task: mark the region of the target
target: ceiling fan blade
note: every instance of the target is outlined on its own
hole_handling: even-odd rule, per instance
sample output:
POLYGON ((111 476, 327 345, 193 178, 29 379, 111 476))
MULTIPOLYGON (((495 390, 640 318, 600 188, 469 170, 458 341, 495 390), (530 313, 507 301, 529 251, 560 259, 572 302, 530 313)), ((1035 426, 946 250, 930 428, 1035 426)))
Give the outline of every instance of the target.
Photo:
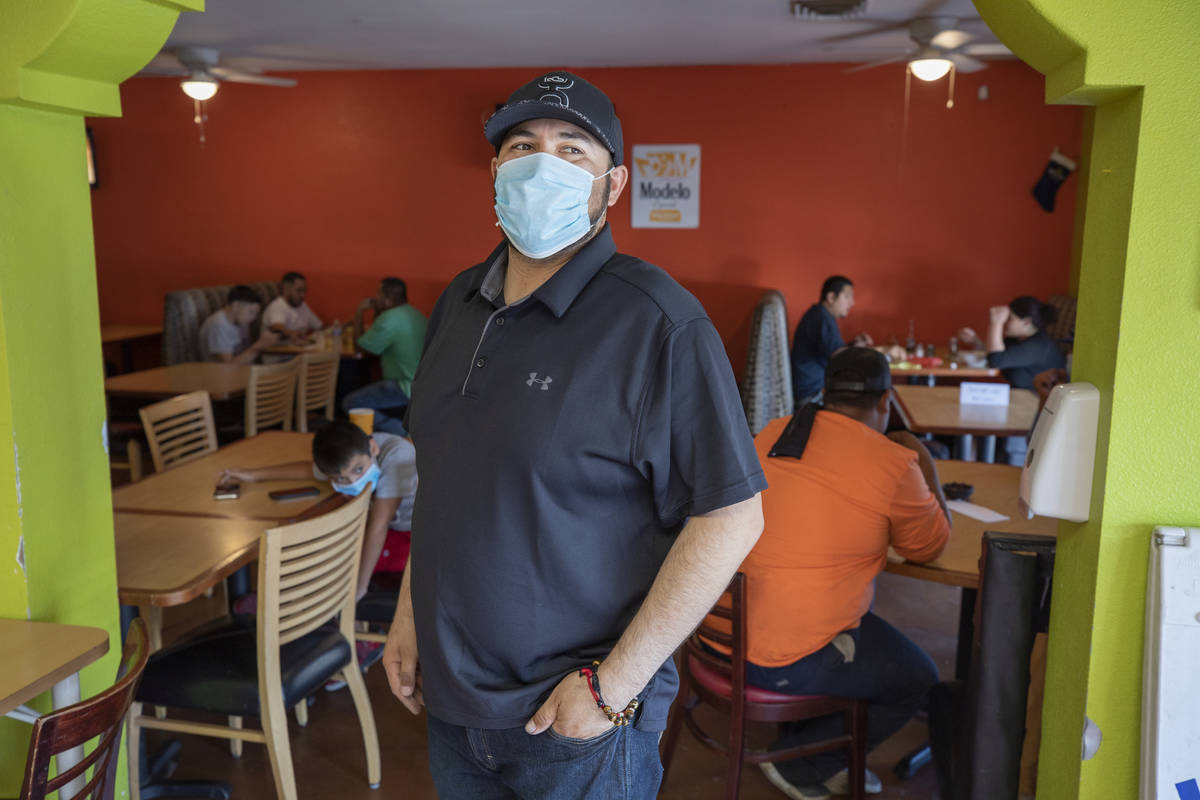
POLYGON ((935 47, 946 50, 957 50, 975 38, 974 35, 961 30, 946 30, 937 34, 930 40, 930 44, 935 47))
POLYGON ((231 82, 262 85, 281 87, 293 87, 298 84, 295 79, 253 74, 234 69, 219 67, 215 67, 209 71, 215 76, 226 82, 231 82))
POLYGON ((1013 52, 1006 46, 998 42, 992 43, 981 42, 967 45, 961 52, 971 56, 1011 56, 1013 52))
POLYGON ((852 73, 859 72, 888 64, 907 60, 910 56, 909 52, 893 57, 863 64, 859 64, 844 71, 847 73, 852 73))
POLYGON ((142 76, 171 77, 183 77, 189 74, 187 70, 179 67, 174 68, 162 66, 157 66, 152 63, 140 69, 137 75, 142 76))
POLYGON ((848 23, 874 23, 873 27, 866 29, 830 36, 823 37, 817 40, 820 44, 850 41, 897 30, 903 30, 908 28, 908 21, 876 21, 860 19, 846 21, 848 23))
POLYGON ((959 53, 947 54, 947 58, 953 62, 957 71, 961 73, 966 74, 979 71, 987 68, 987 64, 983 62, 959 53))

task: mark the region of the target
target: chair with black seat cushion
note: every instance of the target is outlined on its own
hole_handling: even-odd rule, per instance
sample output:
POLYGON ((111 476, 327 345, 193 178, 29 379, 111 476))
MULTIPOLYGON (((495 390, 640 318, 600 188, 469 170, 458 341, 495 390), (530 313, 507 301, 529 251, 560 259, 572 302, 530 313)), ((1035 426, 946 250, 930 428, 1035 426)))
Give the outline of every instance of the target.
POLYGON ((746 685, 747 620, 745 574, 738 572, 727 588, 728 601, 719 601, 699 627, 684 643, 680 676, 680 694, 672 710, 662 747, 663 776, 662 785, 666 785, 671 759, 681 728, 684 724, 703 745, 727 755, 726 799, 733 800, 738 797, 742 763, 777 762, 838 749, 849 750, 848 772, 851 800, 863 800, 865 793, 867 702, 861 699, 826 696, 802 696, 781 694, 746 685), (847 734, 819 742, 773 751, 748 750, 745 746, 745 726, 746 722, 781 723, 811 719, 836 713, 845 713, 847 734), (704 730, 695 719, 693 711, 702 702, 730 715, 727 742, 723 744, 704 730), (729 659, 718 656, 706 645, 706 640, 732 650, 729 659))
POLYGON ((372 709, 353 646, 356 579, 370 494, 364 493, 342 507, 321 516, 265 531, 259 541, 258 612, 256 629, 237 623, 185 640, 152 656, 130 715, 131 773, 136 774, 136 747, 141 727, 264 743, 268 751, 279 800, 298 798, 287 730, 287 711, 338 674, 347 682, 357 712, 366 750, 368 781, 373 787, 380 783, 380 754, 372 709), (210 712, 236 718, 259 717, 262 730, 145 716, 140 705, 147 704, 210 712))
POLYGON ((115 796, 115 779, 120 739, 126 714, 146 665, 149 652, 146 629, 142 620, 135 620, 127 634, 117 680, 113 686, 98 695, 40 717, 34 722, 20 800, 40 800, 52 794, 62 800, 109 800, 115 796), (51 758, 98 737, 96 745, 81 761, 51 779, 49 775, 51 758), (69 796, 67 785, 86 773, 90 767, 94 771, 78 793, 69 796))

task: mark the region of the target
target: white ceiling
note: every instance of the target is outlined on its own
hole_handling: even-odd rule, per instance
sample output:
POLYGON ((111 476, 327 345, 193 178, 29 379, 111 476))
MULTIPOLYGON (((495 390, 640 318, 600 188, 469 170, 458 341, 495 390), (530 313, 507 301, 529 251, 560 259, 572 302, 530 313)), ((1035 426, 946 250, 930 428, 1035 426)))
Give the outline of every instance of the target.
MULTIPOLYGON (((831 37, 867 31, 920 16, 947 15, 963 19, 960 27, 976 35, 976 42, 996 42, 969 0, 867 0, 866 16, 855 21, 801 20, 790 15, 788 0, 207 0, 207 12, 182 14, 166 46, 199 45, 219 48, 223 65, 253 71, 462 68, 563 65, 568 67, 778 63, 823 61, 866 62, 901 54, 912 45, 903 26, 850 40, 827 41, 831 37)), ((178 66, 170 57, 160 55, 150 67, 178 66)))

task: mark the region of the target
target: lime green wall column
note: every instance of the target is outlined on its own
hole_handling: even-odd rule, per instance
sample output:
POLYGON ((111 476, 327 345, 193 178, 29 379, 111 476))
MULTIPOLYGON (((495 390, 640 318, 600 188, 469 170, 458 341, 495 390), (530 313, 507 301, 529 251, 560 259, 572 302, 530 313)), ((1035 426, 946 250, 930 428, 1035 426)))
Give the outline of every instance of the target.
POLYGON ((1098 385, 1103 403, 1090 522, 1060 525, 1037 797, 1051 800, 1138 797, 1144 599, 1150 532, 1155 524, 1200 525, 1200 285, 1200 117, 1195 100, 1200 93, 1200 4, 1191 0, 975 0, 987 23, 1020 57, 1046 75, 1047 102, 1095 105, 1082 183, 1087 202, 1080 245, 1079 305, 1073 378, 1098 385), (1085 713, 1100 727, 1104 741, 1094 759, 1080 761, 1080 739, 1085 713))
MULTIPOLYGON (((0 7, 0 565, 0 616, 97 626, 109 630, 110 654, 82 672, 82 694, 87 697, 113 682, 120 654, 111 501, 103 432, 105 413, 89 190, 86 177, 84 115, 119 115, 118 83, 148 62, 162 45, 182 8, 199 10, 203 0, 5 0, 0 7)), ((0 796, 15 796, 19 789, 30 726, 3 717, 0 721, 0 796)))

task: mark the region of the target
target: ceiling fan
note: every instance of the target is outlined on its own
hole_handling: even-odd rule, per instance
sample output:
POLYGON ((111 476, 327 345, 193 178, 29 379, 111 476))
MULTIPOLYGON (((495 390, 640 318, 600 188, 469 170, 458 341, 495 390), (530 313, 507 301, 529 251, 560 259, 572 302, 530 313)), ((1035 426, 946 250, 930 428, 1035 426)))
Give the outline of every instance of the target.
POLYGON ((973 56, 998 56, 1011 55, 1011 51, 1000 42, 972 42, 977 36, 960 28, 963 23, 977 20, 964 20, 950 16, 931 16, 911 19, 899 24, 833 37, 825 41, 843 41, 876 35, 900 27, 906 27, 912 44, 908 49, 891 57, 851 67, 847 72, 855 72, 906 60, 913 75, 922 80, 933 81, 945 76, 952 68, 961 73, 975 72, 986 68, 987 64, 973 56))
POLYGON ((216 48, 195 46, 181 46, 165 50, 141 73, 148 75, 182 76, 181 86, 185 94, 198 101, 208 100, 215 95, 221 82, 245 83, 281 87, 293 87, 297 83, 296 79, 268 76, 219 65, 220 54, 216 48), (170 64, 170 60, 176 61, 178 66, 170 64))

